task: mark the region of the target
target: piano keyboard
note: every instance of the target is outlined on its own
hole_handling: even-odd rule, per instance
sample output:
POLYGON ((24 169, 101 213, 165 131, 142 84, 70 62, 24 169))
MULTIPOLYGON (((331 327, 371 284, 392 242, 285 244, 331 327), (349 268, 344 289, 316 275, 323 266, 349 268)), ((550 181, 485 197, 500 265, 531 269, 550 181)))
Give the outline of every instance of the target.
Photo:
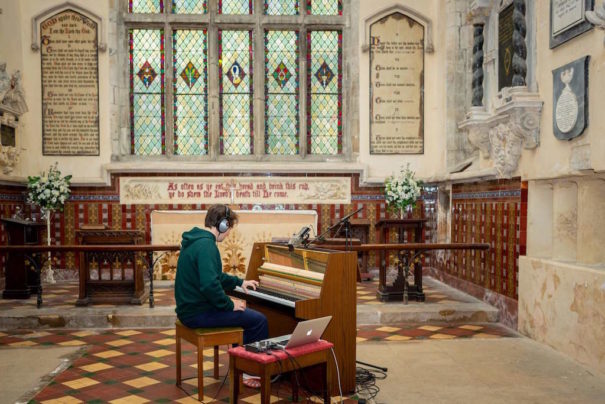
MULTIPOLYGON (((257 298, 269 301, 289 307, 295 308, 295 301, 298 300, 297 298, 280 293, 272 291, 260 289, 253 290, 248 289, 247 292, 250 296, 258 297, 257 298)), ((242 293, 246 293, 240 286, 236 286, 235 291, 242 293)))

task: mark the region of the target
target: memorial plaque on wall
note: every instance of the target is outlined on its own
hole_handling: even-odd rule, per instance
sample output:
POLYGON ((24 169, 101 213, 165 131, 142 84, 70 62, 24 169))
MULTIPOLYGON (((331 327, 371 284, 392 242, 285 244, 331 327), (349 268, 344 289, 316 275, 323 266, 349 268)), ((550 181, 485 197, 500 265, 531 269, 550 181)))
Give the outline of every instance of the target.
POLYGON ((588 123, 588 68, 590 56, 586 56, 552 71, 553 77, 553 131, 556 138, 562 140, 570 140, 582 134, 588 123))
POLYGON ((549 44, 551 49, 592 28, 592 24, 586 20, 585 13, 588 10, 592 10, 594 6, 594 0, 551 0, 550 5, 550 40, 549 44))
POLYGON ((68 9, 52 16, 41 23, 41 51, 43 150, 43 155, 57 155, 86 156, 99 155, 98 58, 97 42, 98 28, 96 22, 77 12, 68 9))
POLYGON ((372 24, 370 31, 370 154, 422 154, 424 150, 424 101, 423 97, 424 85, 424 27, 413 19, 400 13, 393 13, 372 24))
POLYGON ((513 71, 512 65, 513 57, 513 33, 514 29, 513 20, 513 3, 500 12, 498 18, 498 90, 500 90, 504 87, 509 87, 512 85, 513 71))

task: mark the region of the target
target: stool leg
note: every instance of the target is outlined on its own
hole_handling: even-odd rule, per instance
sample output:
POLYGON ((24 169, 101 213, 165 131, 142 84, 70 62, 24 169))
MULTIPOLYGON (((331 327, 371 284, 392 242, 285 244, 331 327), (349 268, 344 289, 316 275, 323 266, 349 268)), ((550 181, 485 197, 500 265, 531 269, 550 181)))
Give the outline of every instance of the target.
POLYGON ((176 385, 179 386, 181 385, 181 339, 179 335, 176 335, 176 385))
POLYGON ((293 370, 290 374, 290 381, 292 393, 292 397, 294 402, 298 402, 298 388, 299 388, 295 372, 297 370, 293 370))
POLYGON ((261 385, 260 390, 261 388, 261 404, 270 404, 271 376, 269 372, 269 366, 264 366, 263 374, 261 375, 261 379, 260 381, 261 385))
POLYGON ((230 356, 229 365, 230 381, 229 379, 230 385, 230 403, 237 403, 239 393, 241 377, 239 369, 236 368, 235 363, 235 358, 232 356, 230 356))
POLYGON ((213 375, 215 379, 218 379, 219 377, 219 369, 218 371, 219 365, 219 346, 217 345, 218 346, 214 346, 214 373, 213 375))
POLYGON ((198 356, 197 360, 198 364, 198 399, 199 401, 203 401, 204 394, 203 393, 203 376, 204 378, 203 369, 203 341, 198 341, 198 356))
POLYGON ((322 368, 323 368, 324 378, 324 383, 325 381, 324 388, 325 386, 324 395, 324 403, 326 404, 330 404, 330 387, 329 380, 328 367, 327 362, 324 362, 322 368))

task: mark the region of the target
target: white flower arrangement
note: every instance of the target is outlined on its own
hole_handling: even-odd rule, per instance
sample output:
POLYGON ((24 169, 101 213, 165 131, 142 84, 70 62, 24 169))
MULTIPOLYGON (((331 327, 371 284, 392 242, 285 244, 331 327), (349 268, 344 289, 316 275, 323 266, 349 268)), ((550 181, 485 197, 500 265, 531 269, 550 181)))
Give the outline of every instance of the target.
POLYGON ((28 203, 38 205, 44 215, 57 210, 61 211, 71 192, 70 185, 71 175, 61 177, 61 173, 57 167, 57 162, 53 165, 51 165, 47 174, 43 172, 41 176, 28 176, 28 203))
POLYGON ((385 180, 385 200, 390 210, 403 212, 408 206, 414 206, 421 193, 421 188, 422 182, 416 179, 414 171, 410 170, 409 163, 406 167, 402 167, 398 175, 392 175, 385 180))

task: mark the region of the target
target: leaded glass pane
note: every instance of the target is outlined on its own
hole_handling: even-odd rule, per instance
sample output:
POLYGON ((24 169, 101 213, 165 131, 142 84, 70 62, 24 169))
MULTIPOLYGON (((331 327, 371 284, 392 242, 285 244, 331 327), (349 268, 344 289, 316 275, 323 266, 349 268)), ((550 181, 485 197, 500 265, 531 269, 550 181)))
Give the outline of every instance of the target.
POLYGON ((233 15, 252 14, 253 12, 253 0, 218 0, 218 6, 219 14, 229 14, 233 15))
POLYGON ((207 30, 178 30, 173 32, 173 44, 174 62, 173 69, 174 117, 174 154, 179 155, 206 155, 208 150, 207 57, 207 30))
POLYGON ((163 30, 130 29, 129 33, 130 53, 130 85, 131 145, 132 153, 138 155, 159 155, 165 153, 165 126, 164 121, 165 117, 164 98, 164 51, 163 30))
POLYGON ((307 0, 307 13, 314 15, 342 15, 342 0, 307 0))
POLYGON ((129 13, 163 13, 164 0, 129 0, 129 13))
POLYGON ((298 42, 299 44, 298 31, 265 31, 265 150, 266 154, 287 155, 298 154, 299 148, 299 95, 298 42))
POLYGON ((342 152, 342 68, 341 63, 342 35, 340 31, 312 31, 307 34, 308 49, 307 54, 308 62, 307 81, 308 87, 307 102, 308 150, 310 154, 323 154, 334 155, 342 152))
POLYGON ((299 15, 299 0, 265 0, 265 15, 299 15))
POLYGON ((173 14, 203 14, 207 13, 207 0, 173 0, 172 11, 173 14))
POLYGON ((252 58, 253 54, 252 39, 252 31, 235 31, 219 30, 218 42, 219 46, 219 85, 220 107, 219 111, 220 129, 220 153, 227 155, 247 155, 253 153, 253 132, 252 109, 253 81, 252 58))

